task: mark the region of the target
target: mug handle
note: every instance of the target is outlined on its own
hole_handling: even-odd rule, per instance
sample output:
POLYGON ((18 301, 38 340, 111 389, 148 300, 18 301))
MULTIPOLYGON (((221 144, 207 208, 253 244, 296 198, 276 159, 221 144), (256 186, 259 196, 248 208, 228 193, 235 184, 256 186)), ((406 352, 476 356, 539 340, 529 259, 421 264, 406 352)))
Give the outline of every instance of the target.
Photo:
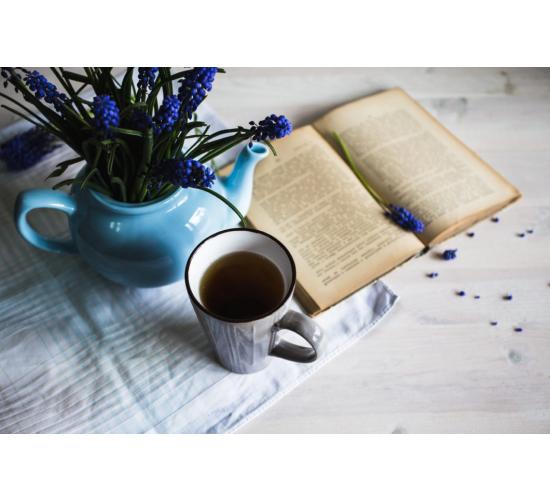
POLYGON ((16 200, 14 214, 14 218, 17 229, 21 236, 30 244, 40 249, 57 253, 77 253, 76 245, 72 239, 62 241, 46 238, 41 235, 30 226, 27 220, 27 214, 32 210, 42 208, 48 208, 58 210, 63 212, 70 216, 76 211, 76 204, 74 198, 65 193, 48 189, 34 189, 25 191, 19 194, 16 200))
POLYGON ((323 334, 317 323, 303 314, 296 311, 290 310, 273 327, 273 338, 270 355, 297 362, 307 363, 315 361, 321 354, 323 342, 323 334), (311 347, 300 346, 287 341, 279 337, 278 331, 284 329, 291 330, 302 337, 309 343, 311 347))

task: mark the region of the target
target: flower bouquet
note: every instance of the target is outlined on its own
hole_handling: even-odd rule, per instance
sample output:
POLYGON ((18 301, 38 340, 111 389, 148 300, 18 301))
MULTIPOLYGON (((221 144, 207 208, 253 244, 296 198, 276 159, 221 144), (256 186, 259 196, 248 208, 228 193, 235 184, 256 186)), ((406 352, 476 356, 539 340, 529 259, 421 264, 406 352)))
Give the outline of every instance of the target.
POLYGON ((210 133, 208 124, 197 120, 196 111, 211 90, 217 74, 225 72, 220 68, 191 68, 173 73, 170 68, 128 68, 118 78, 108 67, 87 67, 82 74, 60 68, 51 68, 63 91, 37 71, 13 67, 1 67, 4 88, 10 85, 24 98, 25 104, 1 91, 0 95, 10 103, 1 105, 67 144, 77 154, 74 158, 60 162, 48 177, 60 177, 73 165, 85 161, 87 166, 85 173, 59 182, 53 189, 72 184, 89 188, 121 202, 137 204, 162 198, 176 187, 204 190, 219 198, 235 210, 243 221, 243 216, 231 202, 211 188, 215 180, 215 168, 208 166, 209 162, 231 148, 246 141, 261 141, 274 151, 270 141, 288 135, 292 130, 292 125, 285 116, 270 115, 257 123, 252 121, 246 127, 242 126, 210 133))

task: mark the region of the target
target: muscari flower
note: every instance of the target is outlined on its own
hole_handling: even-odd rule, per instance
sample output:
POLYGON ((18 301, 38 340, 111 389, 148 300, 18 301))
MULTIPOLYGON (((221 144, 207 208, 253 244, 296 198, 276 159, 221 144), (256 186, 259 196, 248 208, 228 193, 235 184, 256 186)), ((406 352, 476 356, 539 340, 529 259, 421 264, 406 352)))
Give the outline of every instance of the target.
POLYGON ((142 110, 134 110, 131 114, 127 121, 127 126, 132 129, 141 131, 145 131, 153 126, 153 120, 151 116, 142 110))
POLYGON ((427 276, 430 278, 434 278, 438 276, 438 273, 436 272, 432 272, 427 274, 427 276))
POLYGON ((14 81, 15 78, 21 80, 22 78, 20 74, 15 72, 13 67, 0 67, 0 76, 4 78, 3 87, 7 88, 9 83, 12 83, 14 86, 15 93, 19 93, 19 90, 17 86, 15 86, 14 81))
POLYGON ((45 103, 53 104, 55 108, 59 113, 62 110, 64 103, 68 100, 65 94, 59 92, 54 84, 50 82, 36 70, 32 71, 32 72, 25 70, 26 75, 23 79, 25 83, 34 94, 37 99, 44 99, 45 103))
POLYGON ((457 296, 458 295, 462 297, 466 295, 466 292, 462 290, 461 290, 457 292, 457 296))
POLYGON ((7 67, 0 67, 0 76, 5 79, 4 80, 3 84, 4 88, 7 88, 9 82, 10 76, 9 72, 8 71, 9 68, 7 67))
POLYGON ((118 127, 120 120, 120 116, 118 106, 111 96, 107 95, 100 95, 93 98, 92 111, 94 115, 92 122, 95 128, 99 130, 106 137, 112 135, 111 127, 118 127))
POLYGON ((206 98, 207 92, 212 91, 212 87, 218 68, 216 67, 196 67, 186 73, 183 79, 179 80, 180 86, 178 93, 178 97, 182 105, 182 111, 189 119, 201 103, 206 98))
POLYGON ((417 233, 420 233, 424 231, 424 224, 421 220, 416 218, 411 212, 403 207, 398 206, 390 203, 389 208, 390 211, 385 214, 393 220, 393 221, 404 229, 410 231, 417 233))
POLYGON ((257 124, 252 121, 249 123, 251 126, 250 131, 254 133, 252 139, 256 141, 261 141, 279 139, 288 135, 292 132, 293 128, 292 123, 283 115, 278 116, 274 114, 271 114, 257 124))
POLYGON ((212 169, 203 165, 199 161, 191 159, 186 160, 180 159, 169 159, 162 162, 157 168, 156 178, 169 182, 174 185, 184 188, 197 187, 203 187, 208 188, 212 186, 215 180, 215 175, 212 169))
POLYGON ((13 171, 26 169, 32 167, 52 151, 62 145, 57 142, 57 138, 40 127, 36 127, 17 135, 0 146, 0 159, 4 161, 8 169, 13 171))
POLYGON ((138 85, 139 92, 143 97, 148 89, 152 89, 154 85, 159 68, 157 67, 139 67, 138 70, 138 85))
POLYGON ((170 132, 173 130, 174 126, 178 119, 181 106, 181 102, 176 95, 171 95, 165 97, 154 119, 155 127, 155 133, 159 134, 166 131, 170 132))
POLYGON ((442 258, 445 260, 452 260, 456 258, 457 249, 446 249, 442 254, 442 258))

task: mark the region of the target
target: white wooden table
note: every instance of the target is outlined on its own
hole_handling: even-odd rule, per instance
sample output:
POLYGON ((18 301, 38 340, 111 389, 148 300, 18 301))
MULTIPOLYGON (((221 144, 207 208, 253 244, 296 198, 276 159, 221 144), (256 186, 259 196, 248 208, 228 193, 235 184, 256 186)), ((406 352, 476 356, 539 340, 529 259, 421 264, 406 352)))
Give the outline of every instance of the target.
POLYGON ((287 114, 297 126, 307 123, 339 104, 381 89, 400 85, 437 117, 442 123, 523 191, 524 199, 500 214, 500 223, 482 222, 475 227, 473 239, 461 234, 443 246, 459 249, 457 260, 446 263, 429 254, 410 262, 383 279, 402 296, 394 312, 375 330, 246 427, 243 432, 397 432, 550 432, 550 69, 417 69, 228 69, 227 75, 220 75, 209 101, 230 123, 246 123, 272 112, 287 114), (521 239, 515 234, 532 227, 534 233, 521 239), (439 271, 438 279, 425 278, 426 272, 439 271), (509 292, 513 294, 512 302, 502 301, 502 295, 509 292), (461 288, 468 294, 461 298, 454 293, 461 288), (515 325, 524 328, 522 333, 513 332, 515 325), (490 326, 490 320, 498 320, 498 326, 490 326))

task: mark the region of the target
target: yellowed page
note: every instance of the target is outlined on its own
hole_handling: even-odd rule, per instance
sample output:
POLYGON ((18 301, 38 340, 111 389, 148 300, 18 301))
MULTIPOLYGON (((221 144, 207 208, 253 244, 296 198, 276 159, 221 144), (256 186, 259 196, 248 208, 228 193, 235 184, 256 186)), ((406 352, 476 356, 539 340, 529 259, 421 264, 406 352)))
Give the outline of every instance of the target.
POLYGON ((277 142, 278 157, 269 157, 260 163, 256 170, 252 205, 247 216, 254 226, 272 234, 283 242, 293 254, 297 267, 299 297, 309 313, 314 314, 329 307, 382 275, 423 249, 423 245, 416 237, 396 227, 387 220, 379 206, 365 192, 363 187, 344 162, 312 126, 296 129, 289 137, 277 142))
POLYGON ((336 148, 331 135, 334 130, 343 138, 365 178, 386 201, 406 207, 425 222, 426 230, 419 236, 425 244, 437 242, 470 225, 476 220, 487 216, 520 197, 520 193, 516 189, 448 131, 406 93, 400 89, 392 89, 345 105, 329 113, 315 123, 315 128, 336 148))

